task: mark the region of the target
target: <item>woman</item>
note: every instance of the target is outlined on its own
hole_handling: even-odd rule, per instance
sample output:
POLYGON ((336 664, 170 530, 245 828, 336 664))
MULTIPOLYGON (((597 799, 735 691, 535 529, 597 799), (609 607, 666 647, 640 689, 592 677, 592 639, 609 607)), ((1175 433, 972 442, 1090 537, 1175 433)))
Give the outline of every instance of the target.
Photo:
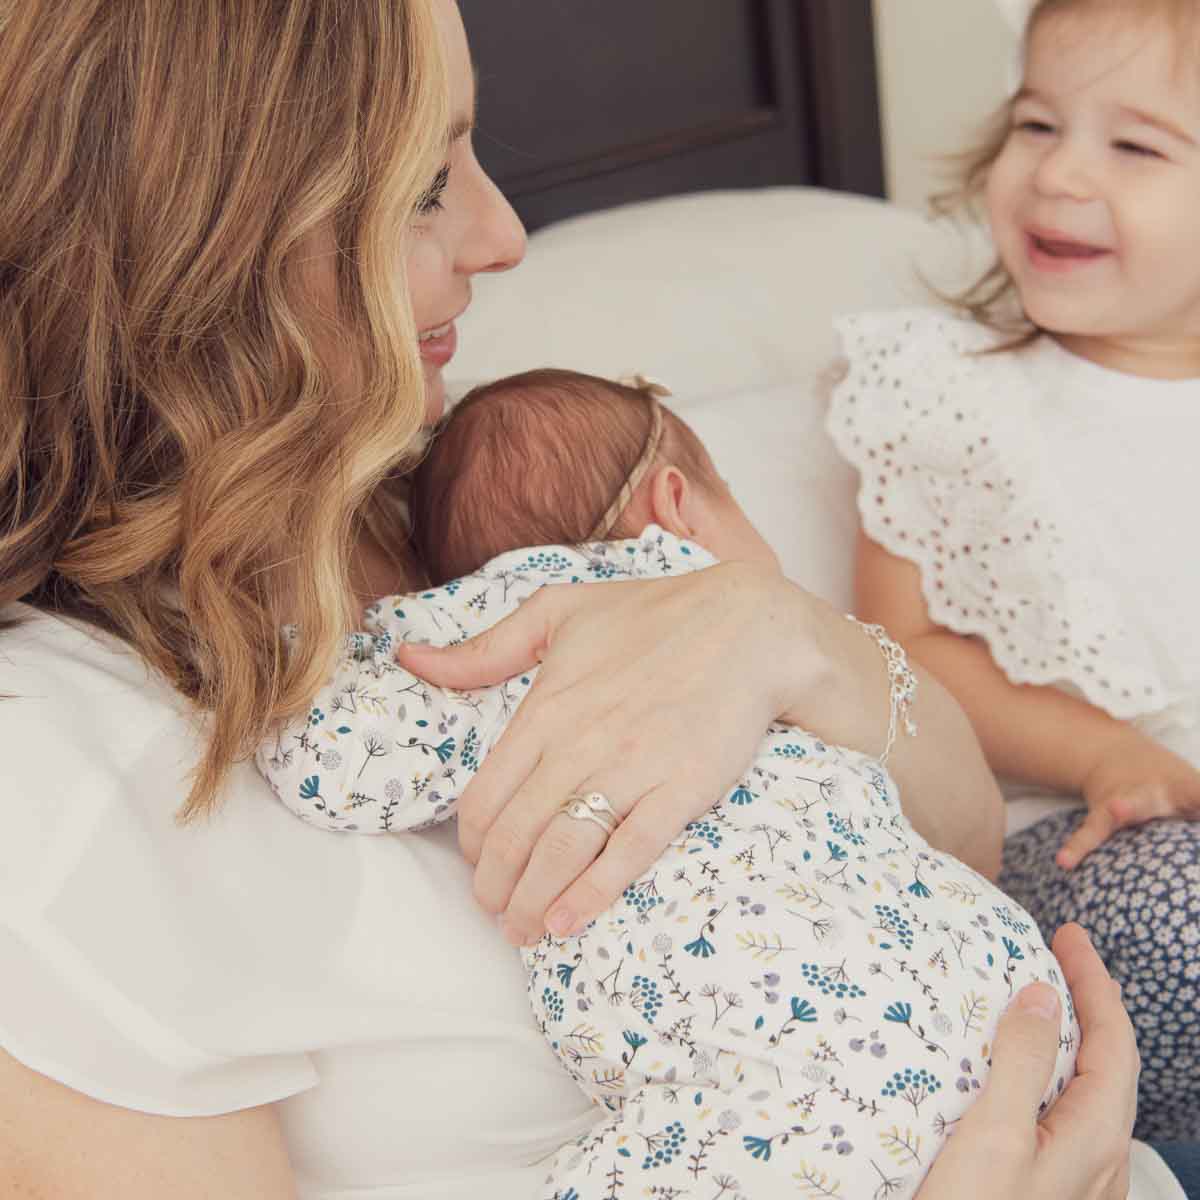
MULTIPOLYGON (((518 966, 470 901, 468 874, 442 836, 345 842, 305 829, 272 803, 246 757, 265 731, 315 690, 354 602, 419 578, 399 546, 396 470, 442 405, 442 376, 474 273, 516 265, 524 233, 470 150, 474 80, 453 0, 299 0, 271 5, 137 0, 33 0, 5 8, 0 125, 0 395, 7 434, 0 472, 7 518, 0 540, 5 759, 9 821, 1 858, 0 1191, 71 1196, 443 1196, 536 1194, 537 1160, 595 1120, 529 1028, 518 966), (291 620, 304 631, 294 654, 283 655, 277 630, 291 620)), ((486 640, 423 667, 460 684, 504 677, 543 657, 539 684, 469 799, 461 834, 479 898, 515 941, 582 922, 611 899, 735 775, 770 719, 788 716, 841 743, 878 750, 888 725, 887 680, 876 646, 822 604, 745 566, 728 564, 680 581, 607 587, 533 603, 486 640), (578 823, 551 818, 567 792, 600 787, 628 816, 603 850, 578 823)), ((902 739, 889 764, 918 807, 913 822, 939 847, 994 862, 999 821, 978 829, 959 818, 954 792, 992 786, 960 711, 925 679, 919 739, 902 739)), ((1124 1134, 1104 1140, 1109 1160, 1123 1159, 1124 1134)))

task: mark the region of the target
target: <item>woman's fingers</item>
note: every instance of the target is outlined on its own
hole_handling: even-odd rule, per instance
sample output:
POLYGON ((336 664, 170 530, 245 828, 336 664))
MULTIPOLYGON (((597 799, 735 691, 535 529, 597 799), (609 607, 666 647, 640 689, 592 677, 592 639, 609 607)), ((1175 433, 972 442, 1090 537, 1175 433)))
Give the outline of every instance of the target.
POLYGON ((529 858, 528 868, 517 883, 504 916, 505 930, 520 931, 528 943, 548 931, 560 938, 572 934, 609 906, 661 853, 690 816, 683 816, 678 825, 657 805, 654 791, 631 807, 616 802, 616 792, 604 792, 591 781, 579 790, 585 794, 595 791, 612 798, 614 812, 628 811, 610 836, 590 821, 578 821, 557 811, 529 858))
MULTIPOLYGON (((476 863, 475 895, 486 910, 505 914, 509 938, 535 939, 545 931, 546 909, 569 883, 590 865, 601 845, 577 827, 586 824, 589 833, 603 835, 598 826, 557 815, 573 795, 599 789, 608 797, 619 819, 624 818, 643 794, 658 783, 659 774, 617 775, 602 768, 615 757, 634 753, 634 742, 611 712, 588 723, 574 716, 578 697, 555 695, 549 702, 536 694, 547 682, 543 675, 460 802, 460 844, 465 855, 476 863), (548 839, 552 853, 537 852, 541 841, 548 839), (512 900, 519 881, 524 884, 516 907, 512 900), (541 911, 532 911, 534 896, 541 900, 541 911)), ((664 839, 678 831, 665 831, 664 839)))
POLYGON ((406 643, 397 649, 395 657, 405 669, 435 685, 460 690, 468 690, 500 683, 532 667, 544 657, 556 628, 569 613, 573 589, 562 587, 544 587, 510 615, 484 633, 453 646, 441 647, 406 643))
POLYGON ((561 894, 604 849, 608 838, 600 826, 589 821, 573 819, 557 808, 530 855, 527 867, 516 883, 503 916, 502 927, 511 941, 518 944, 529 944, 539 938, 547 931, 563 937, 575 929, 551 920, 548 911, 561 894))
POLYGON ((567 889, 550 908, 545 922, 551 931, 560 935, 576 932, 617 900, 630 882, 643 876, 683 828, 699 814, 696 790, 673 783, 660 786, 640 801, 612 835, 592 863, 567 889))
POLYGON ((1055 1195, 1069 1195, 1083 1173, 1091 1176, 1093 1183, 1088 1195, 1099 1200, 1124 1200, 1128 1190, 1130 1136, 1136 1114, 1137 1081, 1140 1065, 1132 1026, 1121 1002, 1120 992, 1080 926, 1067 924, 1056 935, 1052 945, 1072 994, 1082 1033, 1075 1077, 1042 1122, 1048 1135, 1043 1152, 1043 1168, 1055 1195))
POLYGON ((609 797, 617 814, 626 813, 610 837, 590 822, 574 820, 555 810, 511 896, 504 918, 504 928, 514 941, 531 942, 547 930, 559 937, 574 933, 611 906, 631 883, 645 875, 673 839, 707 806, 694 787, 680 781, 665 782, 633 802, 615 800, 621 794, 619 781, 603 789, 604 779, 593 778, 578 790, 585 795, 596 790, 609 797))
POLYGON ((1034 1122, 1040 1103, 1051 1080, 1058 1052, 1062 1016, 1061 1005, 1056 990, 1048 983, 1033 983, 1021 989, 1001 1018, 993 1040, 991 1070, 977 1105, 979 1119, 1011 1133, 1013 1148, 1023 1146, 1031 1161, 1036 1141, 1034 1122))
POLYGON ((993 1043, 991 1073, 978 1101, 962 1118, 953 1137, 939 1155, 918 1194, 919 1200, 956 1200, 967 1195, 988 1200, 1020 1196, 1028 1200, 1124 1200, 1128 1193, 1128 1160, 1137 1076, 1137 1058, 1132 1029, 1116 988, 1082 928, 1068 924, 1055 937, 1052 946, 1072 995, 1082 1028, 1077 1073, 1038 1126, 1037 1107, 1052 1076, 1059 1043, 1061 1015, 1057 994, 1048 984, 1031 984, 1019 993, 1000 1020, 993 1043))
POLYGON ((612 903, 628 885, 653 863, 686 823, 710 804, 707 795, 697 799, 698 789, 665 784, 658 773, 647 776, 632 769, 588 769, 607 760, 601 747, 608 741, 601 726, 599 739, 586 741, 573 751, 544 758, 498 814, 486 835, 476 871, 476 896, 489 911, 503 912, 505 933, 514 942, 530 943, 548 930, 560 936, 575 932, 612 903), (602 794, 617 817, 617 827, 609 837, 591 820, 570 817, 561 811, 572 796, 602 794))
POLYGON ((1078 924, 1067 924, 1057 931, 1051 947, 1062 968, 1067 985, 1071 992, 1081 1031, 1081 1046, 1077 1064, 1077 1074, 1082 1079, 1099 1077, 1100 1083, 1112 1092, 1107 1101, 1108 1110, 1119 1112, 1122 1121, 1131 1130, 1136 1109, 1136 1087, 1140 1063, 1132 1024, 1121 1000, 1119 987, 1112 979, 1084 930, 1078 924))
POLYGON ((1015 1195, 1034 1200, 1083 1200, 1085 1192, 1071 1187, 1061 1193, 1047 1191, 1039 1160, 1037 1108, 1051 1077, 1057 1055, 1061 1011, 1056 991, 1047 984, 1037 983, 1021 990, 1000 1019, 993 1042, 990 1073, 978 1100, 964 1113, 948 1143, 942 1148, 915 1200, 960 1200, 968 1195, 979 1200, 1011 1200, 1015 1195))
MULTIPOLYGON (((736 563, 665 580, 625 581, 597 587, 548 587, 482 637, 444 651, 410 647, 397 654, 407 668, 438 683, 464 689, 517 674, 545 655, 534 685, 459 802, 459 837, 464 854, 476 867, 476 893, 485 908, 504 915, 511 940, 534 938, 546 928, 547 909, 563 894, 572 928, 578 928, 620 894, 692 817, 711 806, 744 769, 756 743, 794 689, 768 685, 773 678, 820 676, 821 655, 782 649, 795 643, 775 628, 798 607, 791 585, 736 563), (555 816, 572 792, 603 790, 625 822, 597 863, 599 829, 582 831, 568 818, 555 816), (685 772, 692 782, 685 797, 651 805, 651 812, 629 822, 629 812, 685 772), (761 685, 747 690, 736 685, 746 676, 761 685)), ((843 622, 822 608, 819 614, 840 632, 843 622)))
MULTIPOLYGON (((458 832, 460 848, 465 858, 473 865, 479 865, 485 841, 494 825, 542 763, 543 747, 554 744, 560 734, 553 706, 542 706, 539 691, 545 681, 540 679, 526 700, 517 711, 460 798, 458 817, 458 832)), ((544 824, 544 804, 536 817, 544 824)), ((529 842, 523 857, 527 858, 533 842, 529 842)))
MULTIPOLYGON (((1093 946, 1087 933, 1079 924, 1072 922, 1060 927, 1052 939, 1052 950, 1062 969, 1082 1022, 1086 1014, 1095 1015, 1097 1011, 1113 1010, 1115 990, 1111 977, 1093 946)), ((1118 996, 1114 1006, 1123 1013, 1118 996)))
MULTIPOLYGON (((481 840, 474 881, 475 897, 487 911, 507 916, 506 930, 512 940, 541 936, 545 909, 534 923, 508 911, 516 885, 533 863, 536 848, 554 821, 554 841, 558 864, 565 869, 569 863, 578 872, 585 868, 598 849, 588 838, 572 838, 569 818, 555 819, 564 802, 575 791, 580 773, 567 762, 551 756, 540 760, 509 800, 499 808, 481 840)), ((542 866, 541 856, 535 865, 542 866)))

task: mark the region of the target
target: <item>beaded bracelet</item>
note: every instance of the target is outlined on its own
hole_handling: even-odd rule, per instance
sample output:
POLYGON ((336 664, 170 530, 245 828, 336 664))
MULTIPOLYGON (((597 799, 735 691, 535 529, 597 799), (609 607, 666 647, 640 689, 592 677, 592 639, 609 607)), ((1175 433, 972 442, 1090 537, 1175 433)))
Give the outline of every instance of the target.
POLYGON ((911 715, 911 705, 916 695, 917 679, 908 664, 906 654, 902 646, 889 637, 886 631, 881 625, 862 622, 850 613, 846 618, 856 624, 878 644, 884 656, 889 680, 890 700, 889 724, 886 745, 878 760, 881 764, 885 762, 896 740, 898 727, 902 725, 905 734, 910 737, 917 735, 917 726, 911 715))

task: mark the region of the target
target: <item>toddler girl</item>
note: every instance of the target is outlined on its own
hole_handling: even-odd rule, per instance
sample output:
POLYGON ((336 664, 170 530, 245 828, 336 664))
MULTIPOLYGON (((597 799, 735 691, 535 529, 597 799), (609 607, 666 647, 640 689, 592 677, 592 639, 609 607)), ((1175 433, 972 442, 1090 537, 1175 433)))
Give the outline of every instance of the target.
MULTIPOLYGON (((522 951, 536 1023, 568 1072, 612 1116, 550 1163, 547 1195, 580 1200, 621 1195, 729 1195, 911 1196, 986 1073, 990 1036, 1009 997, 1031 978, 1051 980, 1062 992, 1064 1020, 1055 1089, 1072 1069, 1076 1034, 1070 1003, 1050 954, 1028 917, 976 871, 929 846, 911 826, 880 763, 779 724, 723 802, 687 829, 611 909, 574 938, 547 937, 522 951)), ((487 628, 543 586, 665 575, 709 565, 717 554, 778 565, 685 423, 659 405, 651 386, 632 388, 565 372, 544 370, 478 389, 456 409, 413 478, 412 515, 419 552, 439 587, 374 603, 306 722, 261 749, 258 762, 283 802, 308 821, 333 830, 398 833, 445 819, 530 686, 533 673, 465 695, 435 689, 400 669, 393 656, 401 640, 457 641, 487 628)), ((593 791, 566 799, 560 819, 580 819, 611 833, 618 818, 606 796, 593 791)), ((893 723, 904 729, 913 682, 898 648, 878 629, 868 631, 894 659, 893 723)), ((978 806, 981 844, 996 827, 998 793, 962 798, 978 806)))
POLYGON ((1138 1132, 1143 1136, 1187 1138, 1200 1132, 1200 1032, 1195 981, 1200 977, 1200 828, 1167 818, 1193 818, 1199 810, 1200 577, 1192 477, 1200 420, 1200 11, 1193 0, 1041 0, 1029 18, 1023 79, 994 138, 969 165, 964 197, 983 192, 999 261, 963 300, 962 315, 920 310, 861 316, 840 323, 848 370, 835 391, 829 426, 840 449, 861 473, 857 606, 866 619, 882 621, 961 700, 998 774, 1086 802, 1056 811, 1009 841, 1002 884, 1035 914, 1044 931, 1069 918, 1086 924, 1123 991, 1138 1031, 1143 1063, 1138 1132))

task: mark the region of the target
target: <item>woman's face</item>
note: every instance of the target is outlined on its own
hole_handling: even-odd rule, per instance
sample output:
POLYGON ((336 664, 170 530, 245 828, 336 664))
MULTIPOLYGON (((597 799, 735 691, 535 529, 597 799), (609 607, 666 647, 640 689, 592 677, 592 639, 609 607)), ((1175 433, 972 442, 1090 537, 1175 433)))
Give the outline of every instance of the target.
POLYGON ((443 371, 455 353, 457 337, 455 322, 471 302, 471 277, 481 271, 505 271, 520 263, 525 251, 525 234, 519 218, 477 161, 471 141, 475 104, 475 80, 462 21, 455 0, 433 0, 445 51, 449 77, 453 139, 446 163, 432 184, 407 255, 407 278, 418 331, 427 392, 426 420, 431 423, 443 413, 445 398, 443 371))

